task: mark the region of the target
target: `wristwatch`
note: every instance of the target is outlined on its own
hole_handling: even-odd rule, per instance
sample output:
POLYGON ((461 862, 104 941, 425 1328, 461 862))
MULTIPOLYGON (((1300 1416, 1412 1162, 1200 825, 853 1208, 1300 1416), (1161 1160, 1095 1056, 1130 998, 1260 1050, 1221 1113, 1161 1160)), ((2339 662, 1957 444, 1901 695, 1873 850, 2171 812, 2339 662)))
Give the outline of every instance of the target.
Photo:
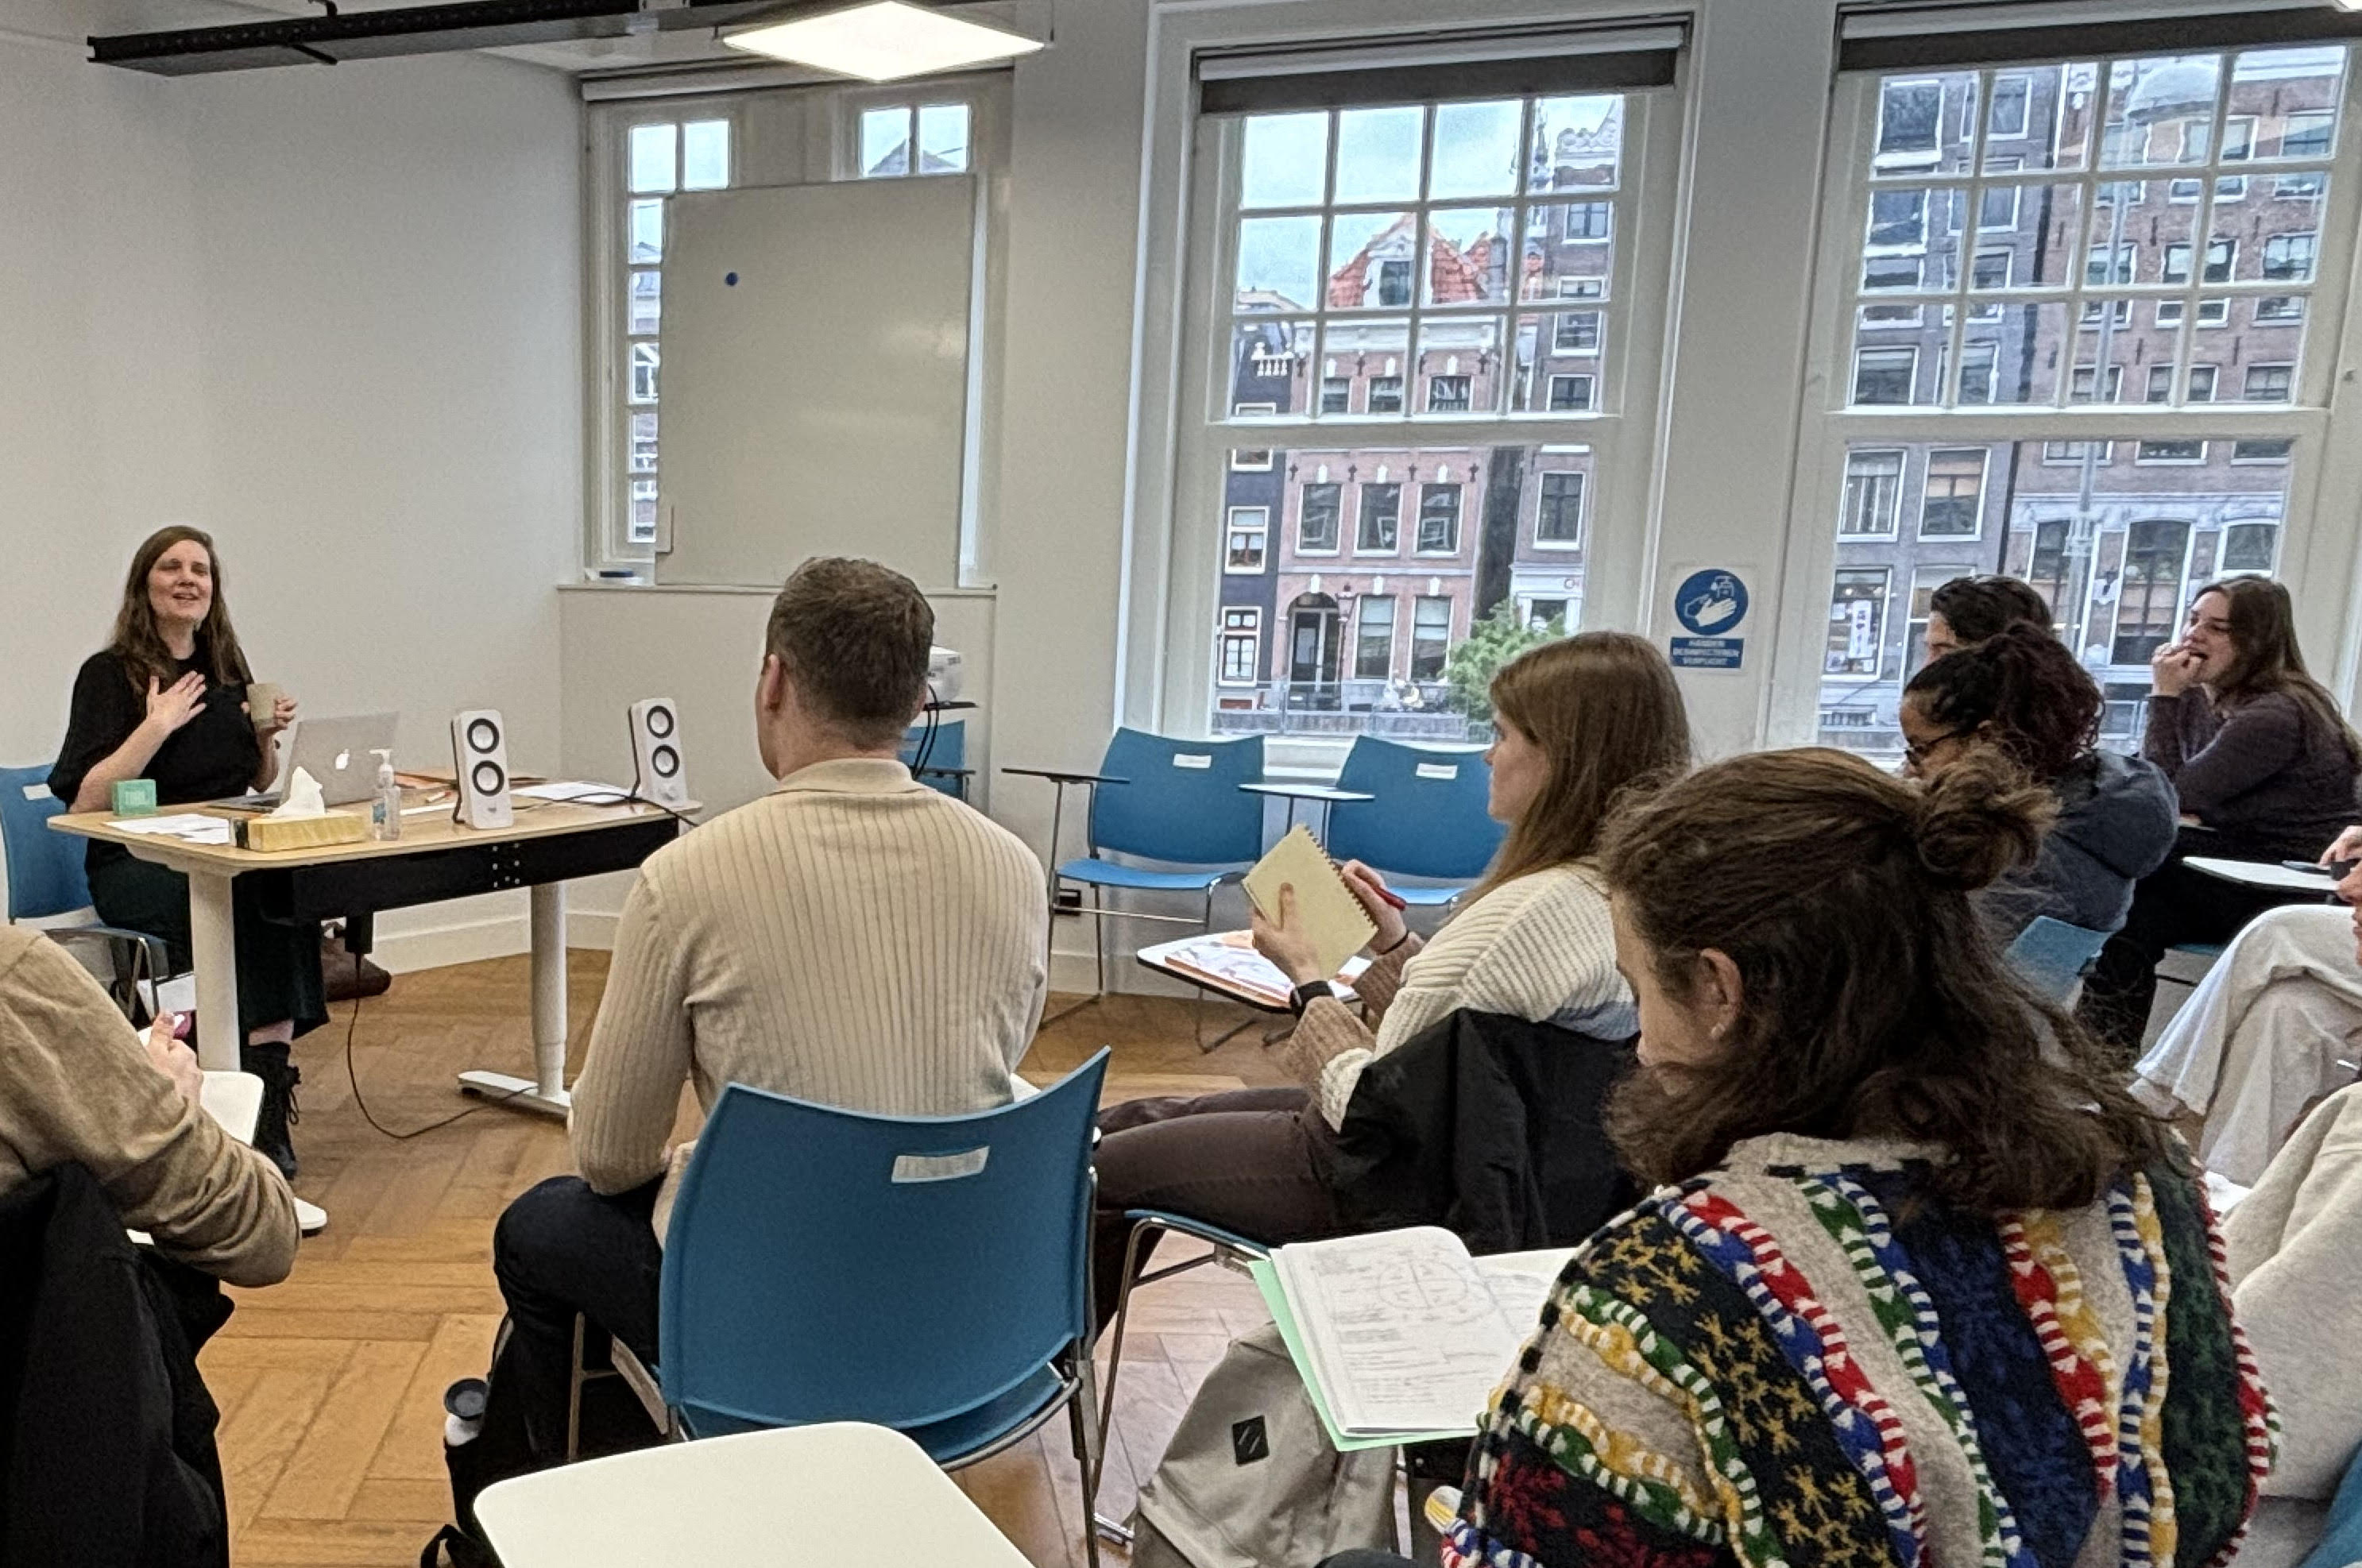
POLYGON ((1311 1000, 1324 997, 1333 998, 1336 993, 1331 982, 1324 979, 1315 979, 1297 986, 1291 993, 1288 1005, 1292 1013, 1300 1019, 1311 1000))

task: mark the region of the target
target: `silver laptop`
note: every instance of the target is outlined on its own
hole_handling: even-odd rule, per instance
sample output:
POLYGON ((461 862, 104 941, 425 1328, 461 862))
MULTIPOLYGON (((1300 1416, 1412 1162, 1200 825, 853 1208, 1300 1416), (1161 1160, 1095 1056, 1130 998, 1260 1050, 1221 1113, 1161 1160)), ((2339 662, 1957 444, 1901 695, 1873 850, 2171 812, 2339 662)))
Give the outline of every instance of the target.
POLYGON ((295 724, 292 744, 273 790, 220 803, 234 806, 274 806, 283 798, 285 787, 298 767, 306 770, 322 787, 324 804, 333 807, 367 801, 374 792, 378 762, 373 751, 394 747, 399 714, 387 712, 335 718, 300 719, 295 724))

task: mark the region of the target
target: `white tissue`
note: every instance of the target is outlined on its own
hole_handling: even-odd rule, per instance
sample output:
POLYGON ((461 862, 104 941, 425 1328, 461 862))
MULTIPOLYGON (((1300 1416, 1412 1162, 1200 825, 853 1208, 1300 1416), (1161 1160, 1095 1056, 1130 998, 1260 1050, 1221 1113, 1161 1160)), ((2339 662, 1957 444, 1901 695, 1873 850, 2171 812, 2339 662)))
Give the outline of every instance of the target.
POLYGON ((267 815, 275 820, 315 818, 325 814, 322 785, 304 768, 298 766, 288 784, 282 803, 267 815))

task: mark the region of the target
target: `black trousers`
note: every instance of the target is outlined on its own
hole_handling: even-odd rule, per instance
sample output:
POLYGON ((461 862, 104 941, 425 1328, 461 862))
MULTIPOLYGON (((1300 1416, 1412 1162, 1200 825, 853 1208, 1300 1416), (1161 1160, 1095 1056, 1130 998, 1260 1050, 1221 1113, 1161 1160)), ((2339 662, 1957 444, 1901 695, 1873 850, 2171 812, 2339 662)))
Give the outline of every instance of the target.
MULTIPOLYGON (((497 1222, 492 1264, 509 1314, 491 1373, 483 1429, 477 1441, 491 1444, 491 1452, 530 1456, 521 1469, 537 1469, 565 1462, 575 1315, 590 1320, 585 1359, 593 1366, 605 1364, 605 1335, 618 1339, 646 1364, 656 1363, 661 1248, 650 1222, 660 1182, 611 1198, 599 1196, 578 1176, 546 1179, 513 1201, 497 1222)), ((592 1420, 586 1403, 585 1453, 633 1445, 612 1435, 612 1422, 592 1420)), ((604 1383, 601 1405, 613 1408, 631 1397, 617 1383, 604 1383)), ((641 1418, 646 1443, 660 1436, 641 1418)))
POLYGON ((1094 1156, 1098 1185, 1093 1236, 1093 1282, 1097 1324, 1103 1328, 1114 1316, 1130 1227, 1123 1216, 1127 1209, 1151 1208, 1193 1218, 1253 1240, 1275 1245, 1336 1236, 1345 1231, 1327 1175, 1334 1135, 1303 1088, 1276 1088, 1131 1100, 1108 1108, 1097 1120, 1101 1137, 1094 1156))
MULTIPOLYGON (((285 888, 267 873, 244 875, 235 881, 233 898, 241 1028, 246 1032, 292 1019, 299 1036, 327 1021, 317 923, 295 920, 282 906, 285 888)), ((174 973, 193 967, 187 878, 183 874, 127 856, 102 857, 90 867, 88 877, 94 910, 105 922, 160 937, 165 942, 174 973)))
POLYGON ((2169 949, 2183 944, 2224 944, 2263 910, 2293 901, 2311 901, 2312 895, 2282 893, 2243 887, 2187 867, 2182 856, 2195 855, 2271 862, 2283 858, 2311 858, 2318 853, 2265 841, 2246 841, 2184 829, 2172 859, 2137 884, 2125 927, 2109 939, 2085 984, 2077 1010, 2078 1018, 2128 1068, 2137 1057, 2157 990, 2156 966, 2169 949))

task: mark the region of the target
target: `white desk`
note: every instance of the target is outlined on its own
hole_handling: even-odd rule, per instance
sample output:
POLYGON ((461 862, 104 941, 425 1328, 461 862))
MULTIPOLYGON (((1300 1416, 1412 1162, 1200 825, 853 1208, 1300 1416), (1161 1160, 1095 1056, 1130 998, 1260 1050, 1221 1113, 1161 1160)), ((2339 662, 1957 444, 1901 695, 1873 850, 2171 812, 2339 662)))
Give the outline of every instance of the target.
POLYGON ((188 878, 201 1066, 215 1071, 237 1067, 240 1042, 233 887, 241 875, 286 878, 290 904, 298 919, 369 922, 378 911, 516 888, 528 888, 531 903, 532 1011, 535 1071, 531 1079, 485 1070, 460 1075, 462 1089, 499 1096, 524 1107, 563 1117, 569 1106, 563 1078, 567 1021, 564 880, 634 867, 678 834, 680 823, 669 812, 644 804, 604 806, 519 802, 513 827, 482 831, 467 828, 441 812, 406 816, 400 840, 359 842, 292 851, 260 852, 124 831, 108 812, 51 817, 53 831, 124 845, 136 856, 183 873, 188 878))
POLYGON ((2316 892, 2325 897, 2334 890, 2337 879, 2326 871, 2301 871, 2274 863, 2254 862, 2207 856, 2186 856, 2183 864, 2203 874, 2241 886, 2279 892, 2316 892))
POLYGON ((858 1422, 837 1422, 723 1436, 587 1461, 494 1483, 480 1495, 475 1507, 487 1538, 508 1568, 643 1568, 657 1563, 695 1568, 829 1568, 859 1562, 923 1565, 927 1568, 1028 1568, 1028 1561, 913 1441, 889 1429, 858 1422))

